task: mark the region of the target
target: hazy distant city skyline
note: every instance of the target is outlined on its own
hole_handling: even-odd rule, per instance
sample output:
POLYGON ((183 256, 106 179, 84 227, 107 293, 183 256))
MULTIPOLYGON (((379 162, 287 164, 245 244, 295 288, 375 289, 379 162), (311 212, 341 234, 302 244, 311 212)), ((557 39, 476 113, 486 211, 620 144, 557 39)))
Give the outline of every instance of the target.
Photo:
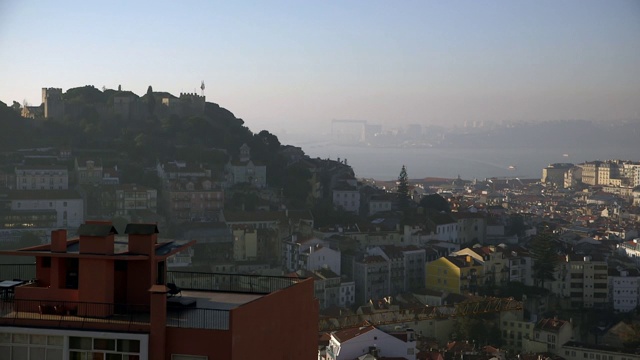
POLYGON ((636 1, 436 2, 415 1, 230 3, 220 2, 110 2, 101 5, 76 1, 54 2, 0 2, 0 58, 0 99, 9 105, 14 100, 39 105, 42 87, 68 88, 86 85, 116 89, 119 85, 142 96, 150 84, 155 90, 174 93, 199 91, 200 80, 205 80, 207 100, 229 109, 252 129, 291 132, 329 127, 330 119, 359 119, 390 126, 394 123, 405 124, 463 125, 464 121, 522 121, 575 119, 598 120, 640 120, 640 84, 636 75, 640 61, 640 3, 636 1))

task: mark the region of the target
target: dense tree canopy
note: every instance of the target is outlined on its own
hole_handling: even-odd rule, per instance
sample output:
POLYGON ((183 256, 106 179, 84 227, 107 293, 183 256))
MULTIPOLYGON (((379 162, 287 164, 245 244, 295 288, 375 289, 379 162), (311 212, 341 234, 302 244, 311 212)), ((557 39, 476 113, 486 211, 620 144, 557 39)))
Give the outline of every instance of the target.
POLYGON ((558 261, 557 251, 555 241, 555 235, 547 232, 543 232, 534 237, 530 245, 531 252, 531 256, 533 260, 533 276, 537 286, 543 287, 546 280, 554 280, 554 274, 558 261))
POLYGON ((418 205, 426 210, 434 210, 438 212, 444 212, 448 213, 451 211, 450 206, 447 200, 438 194, 430 194, 423 197, 418 205))

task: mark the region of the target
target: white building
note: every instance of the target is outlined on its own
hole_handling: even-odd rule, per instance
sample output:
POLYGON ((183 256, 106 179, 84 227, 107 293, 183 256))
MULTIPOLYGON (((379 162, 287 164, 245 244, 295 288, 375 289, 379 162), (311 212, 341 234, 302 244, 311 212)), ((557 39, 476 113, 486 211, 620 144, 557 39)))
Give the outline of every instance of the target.
POLYGON ((380 212, 385 212, 391 210, 393 201, 390 197, 386 196, 373 196, 369 201, 369 206, 368 213, 370 216, 380 212))
POLYGON ((456 244, 461 244, 460 233, 460 226, 457 220, 450 215, 445 213, 432 212, 427 215, 427 221, 433 232, 435 237, 435 239, 456 244))
POLYGON ((248 184, 254 187, 261 188, 266 187, 266 174, 267 170, 265 165, 256 164, 250 157, 250 149, 247 144, 243 144, 240 149, 240 153, 239 158, 230 160, 226 167, 227 185, 232 186, 238 184, 248 184))
POLYGON ((20 190, 67 190, 69 178, 68 175, 68 169, 63 166, 20 166, 15 168, 16 181, 16 185, 15 189, 20 190))
POLYGON ((543 347, 542 351, 546 351, 556 354, 561 354, 562 345, 571 340, 573 333, 573 327, 571 322, 555 318, 541 319, 535 326, 533 330, 533 339, 530 341, 523 341, 523 350, 526 351, 538 352, 541 346, 543 347))
POLYGON ((346 329, 332 333, 328 348, 326 354, 328 360, 350 360, 358 358, 360 356, 370 354, 376 357, 397 358, 403 358, 409 360, 415 360, 417 351, 416 346, 416 339, 413 330, 408 329, 400 333, 386 333, 371 325, 362 327, 346 329))
POLYGON ((310 271, 315 271, 321 269, 329 269, 339 275, 341 274, 341 256, 340 251, 336 250, 330 248, 328 243, 318 238, 312 238, 304 240, 298 240, 297 235, 293 235, 290 241, 283 242, 283 252, 282 256, 285 268, 289 271, 305 270, 310 271))
POLYGON ((322 269, 329 269, 339 275, 341 274, 341 258, 340 251, 329 248, 326 244, 319 243, 308 245, 304 242, 300 247, 299 267, 311 271, 322 269))
POLYGON ((640 284, 640 279, 638 269, 633 269, 611 268, 609 271, 609 275, 608 279, 609 283, 609 291, 611 302, 615 311, 623 312, 627 312, 635 310, 639 304, 638 299, 640 284))
POLYGON ((8 193, 7 199, 10 200, 10 208, 12 212, 39 211, 56 211, 56 221, 55 226, 59 228, 78 228, 84 221, 84 202, 81 196, 74 191, 68 190, 49 191, 47 190, 34 190, 30 191, 12 191, 8 193))
POLYGON ((520 282, 528 286, 534 286, 532 267, 533 265, 533 261, 528 251, 522 247, 514 246, 506 247, 498 246, 497 249, 501 249, 504 251, 504 255, 508 260, 509 282, 520 282))
POLYGON ((355 281, 343 281, 340 285, 340 290, 339 307, 351 307, 355 302, 355 281))
POLYGON ((595 255, 587 256, 576 254, 567 254, 564 262, 559 265, 560 278, 563 282, 562 291, 562 295, 569 298, 572 307, 577 308, 606 308, 609 304, 608 275, 608 266, 604 257, 595 255))
POLYGON ((640 238, 638 239, 634 239, 630 241, 625 242, 618 245, 618 251, 631 259, 635 262, 636 266, 640 266, 640 246, 639 244, 640 238))
POLYGON ((353 186, 345 183, 333 189, 333 203, 336 208, 341 208, 348 212, 359 213, 360 207, 360 193, 356 186, 353 186))
POLYGON ((610 346, 596 345, 585 343, 580 343, 572 341, 569 341, 562 346, 562 352, 557 354, 561 355, 564 359, 571 360, 598 359, 603 360, 640 360, 640 355, 636 353, 634 349, 622 349, 610 346))

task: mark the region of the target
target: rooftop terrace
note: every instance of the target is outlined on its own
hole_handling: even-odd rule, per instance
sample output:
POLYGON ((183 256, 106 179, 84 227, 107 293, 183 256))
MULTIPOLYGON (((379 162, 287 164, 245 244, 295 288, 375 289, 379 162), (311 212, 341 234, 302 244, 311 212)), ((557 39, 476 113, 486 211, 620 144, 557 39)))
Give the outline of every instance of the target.
MULTIPOLYGON (((189 328, 228 330, 232 321, 232 313, 234 309, 258 299, 270 293, 284 289, 304 280, 297 278, 233 274, 181 272, 167 271, 167 282, 174 283, 182 290, 181 294, 173 296, 167 295, 167 326, 189 328)), ((15 297, 11 291, 0 299, 0 325, 52 327, 76 329, 107 330, 115 330, 144 333, 149 331, 150 323, 149 305, 95 303, 51 300, 46 298, 29 300, 15 297)), ((0 279, 30 279, 30 275, 35 273, 34 265, 0 265, 0 279)), ((31 281, 19 286, 38 288, 38 281, 31 281)))

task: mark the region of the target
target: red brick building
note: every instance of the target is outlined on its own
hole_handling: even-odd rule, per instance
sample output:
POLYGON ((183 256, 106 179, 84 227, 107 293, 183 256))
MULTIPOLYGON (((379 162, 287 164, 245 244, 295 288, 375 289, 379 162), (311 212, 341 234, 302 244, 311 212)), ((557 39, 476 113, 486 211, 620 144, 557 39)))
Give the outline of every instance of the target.
POLYGON ((120 238, 111 223, 83 223, 78 232, 79 238, 67 240, 65 230, 52 231, 51 244, 10 251, 2 251, 4 255, 36 257, 35 278, 22 284, 17 281, 0 281, 2 293, 0 312, 0 359, 107 359, 163 359, 170 360, 235 359, 311 359, 317 356, 318 305, 313 295, 313 280, 231 274, 166 272, 166 258, 191 246, 195 242, 158 241, 158 227, 148 224, 129 224, 125 232, 129 236, 120 238), (168 283, 176 284, 181 292, 176 294, 167 287, 168 283))

